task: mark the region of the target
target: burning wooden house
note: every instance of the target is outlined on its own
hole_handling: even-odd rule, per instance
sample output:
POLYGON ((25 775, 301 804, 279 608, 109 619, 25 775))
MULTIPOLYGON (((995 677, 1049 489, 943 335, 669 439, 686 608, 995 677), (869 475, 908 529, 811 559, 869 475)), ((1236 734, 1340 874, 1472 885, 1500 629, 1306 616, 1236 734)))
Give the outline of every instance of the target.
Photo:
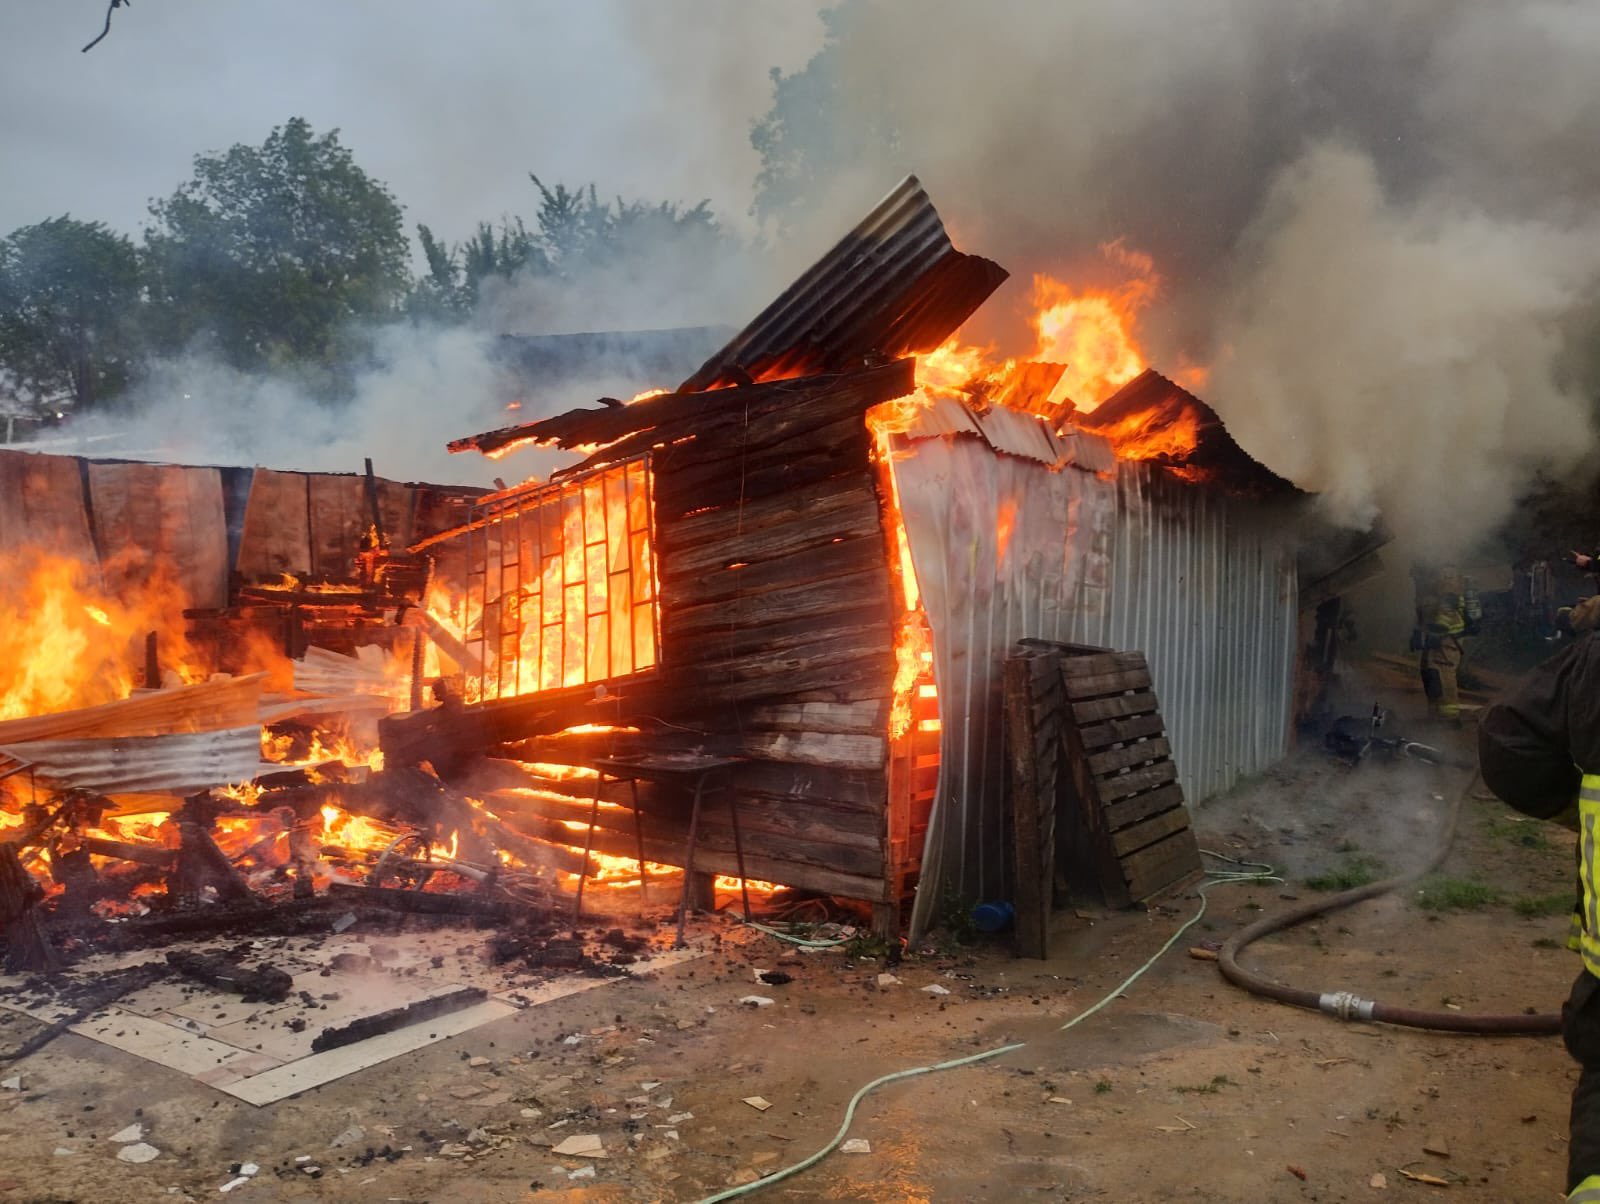
MULTIPOLYGON (((594 821, 593 846, 609 855, 682 865, 692 838, 695 870, 750 877, 871 903, 879 930, 896 931, 911 899, 913 932, 926 928, 941 897, 1000 898, 1009 893, 1000 674, 1008 648, 1025 636, 1143 650, 1168 702, 1170 747, 1189 798, 1208 796, 1279 758, 1288 748, 1297 638, 1295 548, 1289 520, 1302 494, 1246 455, 1194 395, 1149 371, 1085 416, 1052 397, 1062 366, 1032 362, 935 386, 928 370, 947 368, 948 338, 1006 277, 997 264, 956 251, 914 177, 677 390, 571 412, 457 441, 451 449, 500 456, 531 445, 580 452, 582 460, 550 478, 479 499, 468 522, 427 542, 471 657, 456 704, 384 722, 388 764, 426 763, 461 782, 498 784, 484 804, 517 826, 569 844, 594 821), (723 769, 721 797, 698 808, 686 781, 625 779, 626 758, 701 757, 723 769), (526 781, 504 772, 508 759, 528 768, 526 781), (485 752, 500 776, 483 778, 485 752)), ((1152 824, 1152 845, 1173 828, 1152 824)))
POLYGON ((547 913, 587 880, 688 866, 684 884, 706 894, 714 875, 814 891, 869 907, 880 932, 927 928, 941 899, 1007 898, 1017 888, 1008 835, 1001 668, 1019 639, 1142 651, 1166 706, 1159 740, 1111 680, 1098 707, 1127 710, 1130 721, 1111 749, 1134 823, 1118 839, 1149 868, 1123 892, 1136 897, 1166 883, 1178 810, 1275 761, 1288 747, 1300 644, 1295 537, 1303 495, 1245 454, 1196 396, 1155 372, 1123 373, 1091 411, 1064 395, 1064 365, 1041 360, 992 366, 951 337, 1007 277, 996 263, 957 251, 914 177, 674 391, 657 390, 460 440, 452 449, 501 456, 535 445, 577 457, 553 477, 487 493, 346 476, 102 463, 0 453, 0 554, 50 553, 91 571, 30 609, 55 624, 23 639, 108 652, 83 662, 117 680, 76 681, 64 652, 15 657, 69 686, 53 694, 19 682, 0 711, 0 831, 23 877, 3 915, 12 948, 29 944, 26 875, 45 875, 68 912, 153 897, 247 911, 324 892, 414 887, 388 905, 489 911, 538 900, 547 913))

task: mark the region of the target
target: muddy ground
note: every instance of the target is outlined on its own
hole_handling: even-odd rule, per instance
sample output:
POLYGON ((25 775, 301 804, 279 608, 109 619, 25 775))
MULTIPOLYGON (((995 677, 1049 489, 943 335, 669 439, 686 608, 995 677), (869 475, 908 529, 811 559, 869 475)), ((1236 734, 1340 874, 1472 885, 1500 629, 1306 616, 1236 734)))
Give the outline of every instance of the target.
MULTIPOLYGON (((1214 889, 1207 917, 1117 1002, 1067 1033, 1058 1030, 1148 959, 1199 903, 1192 889, 1139 913, 1060 912, 1051 961, 1013 961, 1002 945, 929 944, 887 971, 870 950, 801 954, 719 918, 701 925, 712 954, 661 974, 558 1000, 267 1108, 253 1108, 151 1064, 69 1034, 21 1064, 23 1090, 0 1090, 0 1201, 214 1200, 242 1161, 261 1168, 231 1196, 286 1201, 695 1201, 803 1158, 830 1138, 853 1091, 874 1076, 1022 1041, 1025 1048, 984 1064, 895 1083, 864 1101, 850 1130, 871 1152, 839 1153, 754 1199, 882 1201, 1338 1201, 1439 1198, 1466 1201, 1558 1201, 1562 1195, 1570 1066, 1557 1039, 1448 1036, 1337 1021, 1243 995, 1187 951, 1315 892, 1307 879, 1389 872, 1425 859, 1448 803, 1469 786, 1469 773, 1408 763, 1344 769, 1305 747, 1276 769, 1195 810, 1203 846, 1279 866, 1285 883, 1214 889), (137 1120, 161 1156, 140 1166, 118 1162, 110 1134, 137 1120), (607 1158, 554 1156, 550 1147, 574 1134, 598 1134, 607 1158), (756 986, 757 966, 792 975, 785 986, 756 986), (1402 1170, 1445 1180, 1447 1188, 1405 1179, 1402 1170), (759 1009, 736 1002, 755 992, 775 1001, 759 1009)), ((1571 838, 1468 790, 1458 842, 1442 874, 1419 893, 1381 899, 1258 945, 1245 960, 1284 981, 1422 1007, 1513 1012, 1556 1009, 1577 966, 1561 943, 1571 891, 1571 838)), ((30 1021, 3 1022, 0 1045, 26 1035, 30 1021)), ((463 929, 463 947, 482 946, 488 934, 463 929)), ((1464 751, 1471 733, 1444 733, 1464 751)))

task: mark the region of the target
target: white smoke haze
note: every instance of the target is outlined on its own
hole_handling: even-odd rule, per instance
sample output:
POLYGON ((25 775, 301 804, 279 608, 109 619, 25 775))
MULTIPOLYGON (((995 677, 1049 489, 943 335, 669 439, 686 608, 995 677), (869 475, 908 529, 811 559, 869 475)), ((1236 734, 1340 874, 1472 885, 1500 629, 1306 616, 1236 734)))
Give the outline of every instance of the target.
POLYGON ((962 247, 998 259, 1014 279, 978 317, 981 333, 1027 350, 1017 313, 1033 271, 1086 281, 1100 244, 1117 238, 1152 255, 1167 288, 1141 330, 1156 367, 1171 370, 1186 360, 1216 369, 1204 392, 1248 450, 1304 487, 1323 491, 1333 516, 1362 524, 1381 511, 1392 529, 1439 554, 1462 552, 1506 515, 1537 468, 1562 473, 1594 451, 1594 379, 1577 350, 1597 341, 1592 309, 1600 286, 1600 163, 1599 8, 1560 0, 1421 0, 1401 6, 1365 0, 1310 6, 1248 0, 1045 6, 1014 0, 978 6, 951 0, 880 0, 844 6, 846 34, 828 55, 834 104, 815 112, 813 133, 857 150, 828 172, 816 203, 787 214, 798 244, 814 250, 909 170, 918 172, 962 247), (892 124, 893 142, 850 139, 871 120, 892 124))
POLYGON ((1218 318, 1220 354, 1210 386, 1239 442, 1303 487, 1318 492, 1334 519, 1366 527, 1382 512, 1402 533, 1453 555, 1501 520, 1537 469, 1566 472, 1593 449, 1592 400, 1562 364, 1570 320, 1582 310, 1600 276, 1600 226, 1561 228, 1543 223, 1498 220, 1435 197, 1399 207, 1385 201, 1373 162, 1358 152, 1324 146, 1284 171, 1240 246, 1238 277, 1218 318))
MULTIPOLYGON (((451 439, 519 421, 523 416, 504 411, 515 390, 490 357, 491 336, 465 329, 396 326, 375 332, 374 366, 359 377, 349 401, 333 403, 316 398, 285 377, 242 373, 201 354, 158 363, 121 412, 88 415, 72 423, 68 437, 47 440, 49 451, 191 464, 261 466, 287 470, 359 472, 369 456, 378 474, 391 479, 487 485, 504 469, 478 455, 450 455, 444 446, 451 439)), ((522 477, 561 462, 541 453, 526 453, 522 477)))

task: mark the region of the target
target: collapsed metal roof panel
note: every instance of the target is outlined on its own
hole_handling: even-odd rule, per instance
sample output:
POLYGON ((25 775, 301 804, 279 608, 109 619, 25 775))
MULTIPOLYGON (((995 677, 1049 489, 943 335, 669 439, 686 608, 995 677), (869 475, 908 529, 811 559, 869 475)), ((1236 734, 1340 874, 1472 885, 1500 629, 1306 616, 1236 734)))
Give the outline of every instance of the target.
POLYGON ((30 767, 41 777, 69 786, 105 794, 136 793, 186 794, 213 787, 250 781, 262 773, 283 768, 261 763, 260 726, 251 726, 205 732, 117 738, 48 740, 1 746, 0 752, 30 767))
POLYGON ((1112 436, 1126 457, 1193 471, 1228 491, 1261 498, 1300 495, 1302 491, 1245 451, 1235 440, 1214 408, 1154 369, 1147 369, 1091 411, 1075 413, 1074 424, 1112 436))
POLYGON ((683 393, 757 380, 847 370, 875 354, 895 358, 932 350, 959 327, 1009 275, 994 262, 957 251, 918 178, 908 175, 862 222, 787 289, 728 344, 679 387, 683 393))
POLYGON ((1040 416, 996 406, 986 411, 973 413, 973 417, 987 442, 995 451, 1034 460, 1054 468, 1061 460, 1061 450, 1047 424, 1040 416))
POLYGON ((1093 473, 1109 473, 1116 471, 1116 454, 1110 441, 1103 436, 1073 427, 1068 427, 1059 432, 1058 439, 1064 453, 1065 463, 1093 473))
POLYGON ((959 435, 981 436, 982 432, 964 403, 955 397, 942 396, 931 398, 928 404, 918 408, 913 422, 906 432, 907 437, 914 440, 959 435))

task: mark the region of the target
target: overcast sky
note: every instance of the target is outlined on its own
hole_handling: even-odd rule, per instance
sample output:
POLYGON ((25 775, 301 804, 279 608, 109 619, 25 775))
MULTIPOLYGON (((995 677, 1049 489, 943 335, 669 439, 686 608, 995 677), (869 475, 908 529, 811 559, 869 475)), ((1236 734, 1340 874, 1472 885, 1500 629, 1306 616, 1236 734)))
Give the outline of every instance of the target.
POLYGON ((106 0, 3 0, 0 20, 0 234, 66 212, 138 234, 150 198, 167 195, 188 176, 194 154, 262 140, 272 127, 298 114, 320 131, 337 126, 362 168, 387 183, 406 209, 408 229, 421 220, 453 241, 480 219, 534 210, 530 169, 549 182, 596 182, 606 193, 694 202, 707 197, 727 220, 744 222, 757 162, 747 134, 770 100, 769 68, 795 69, 812 55, 823 39, 817 4, 804 0, 565 0, 141 0, 114 13, 110 36, 86 55, 79 50, 101 28, 106 0))

